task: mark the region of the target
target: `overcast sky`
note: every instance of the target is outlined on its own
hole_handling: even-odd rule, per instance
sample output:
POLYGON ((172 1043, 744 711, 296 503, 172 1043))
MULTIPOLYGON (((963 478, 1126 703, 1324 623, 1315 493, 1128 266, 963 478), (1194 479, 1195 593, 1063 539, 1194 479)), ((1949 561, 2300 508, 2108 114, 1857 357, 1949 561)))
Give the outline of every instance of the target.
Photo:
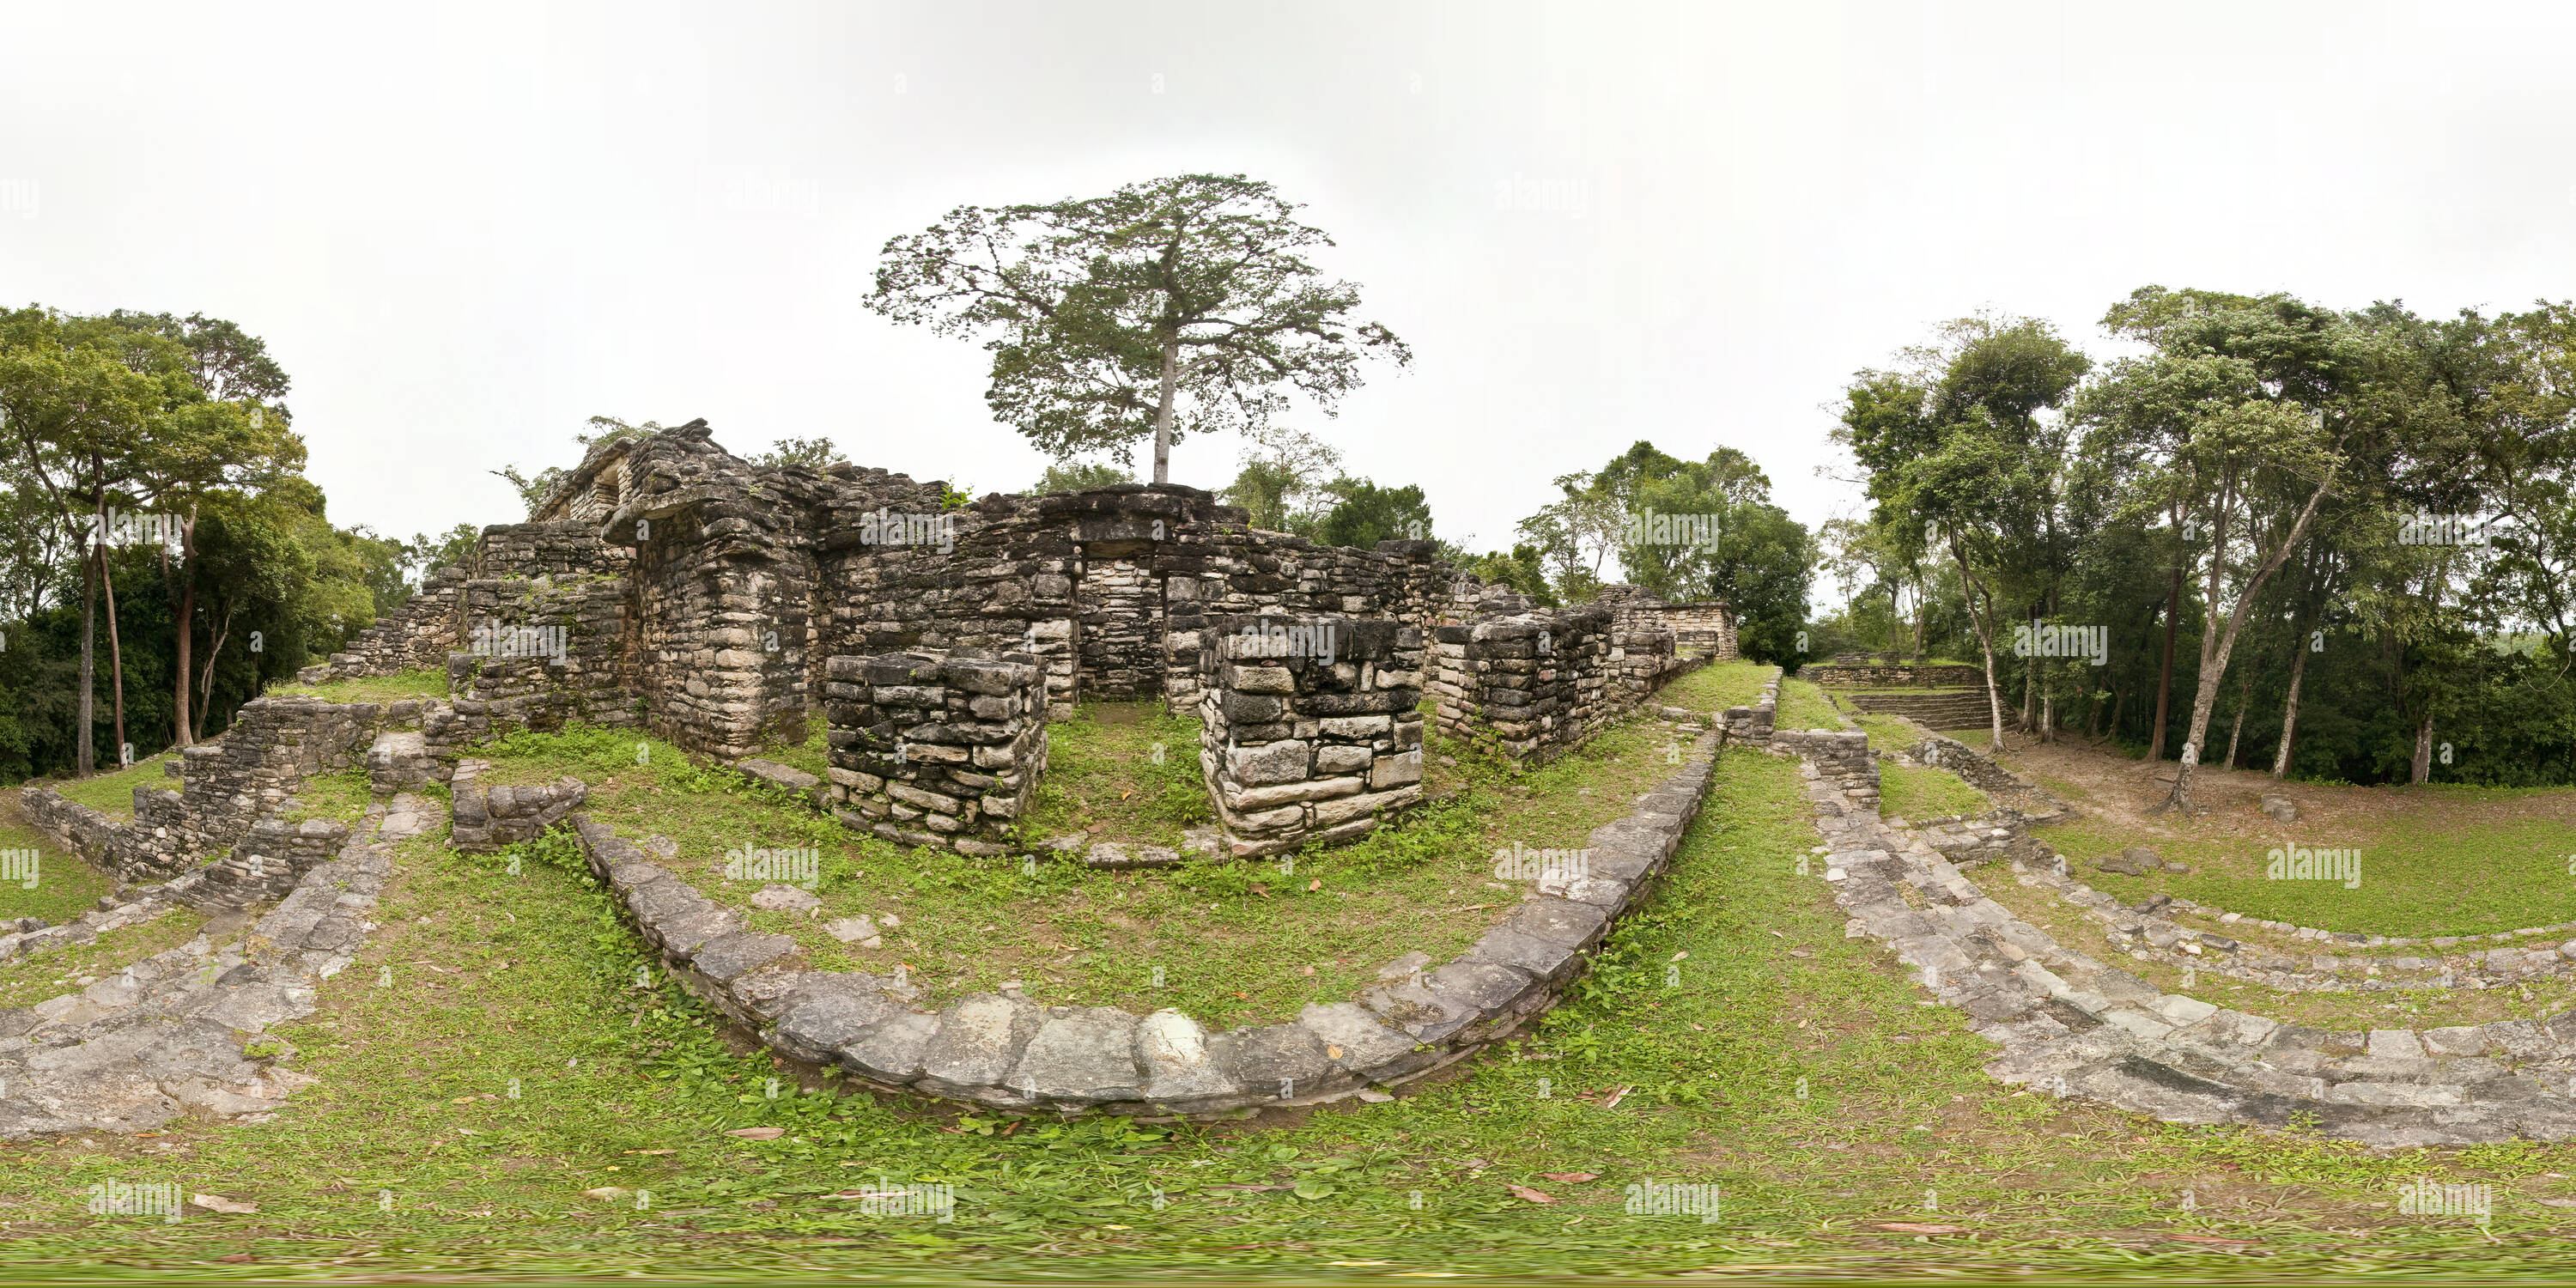
MULTIPOLYGON (((879 248, 958 205, 1059 200, 1173 172, 1239 172, 1274 182, 1340 244, 1325 259, 1416 352, 1410 371, 1380 370, 1335 419, 1303 418, 1363 475, 1427 489, 1440 536, 1500 546, 1561 473, 1596 466, 1640 437, 1683 457, 1731 444, 1763 464, 1792 514, 1812 524, 1848 511, 1826 409, 1850 374, 1980 306, 2045 317, 2098 353, 2104 307, 2141 284, 2293 292, 2339 308, 2398 298, 2431 313, 2567 297, 2576 236, 2571 5, 2156 3, 2115 18, 2068 4, 1148 4, 180 6, 0 3, 0 302, 218 314, 264 336, 295 382, 290 402, 336 521, 398 535, 523 517, 492 467, 570 463, 585 416, 714 424, 719 442, 748 455, 785 436, 829 436, 854 460, 986 491, 1026 487, 1046 462, 985 409, 983 352, 862 310, 879 248)), ((1193 439, 1175 450, 1176 480, 1221 488, 1235 471, 1235 443, 1193 439)))

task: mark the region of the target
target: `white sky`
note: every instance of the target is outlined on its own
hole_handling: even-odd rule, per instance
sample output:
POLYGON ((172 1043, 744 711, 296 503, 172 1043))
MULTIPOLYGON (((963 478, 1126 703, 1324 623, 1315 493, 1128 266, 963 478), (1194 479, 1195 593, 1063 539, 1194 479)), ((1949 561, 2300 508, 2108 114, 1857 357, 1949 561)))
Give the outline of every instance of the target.
MULTIPOLYGON (((985 410, 983 352, 862 310, 879 247, 957 205, 1059 200, 1170 172, 1241 172, 1275 182, 1341 244, 1328 262, 1418 354, 1310 426, 1381 483, 1425 486, 1442 536, 1501 546, 1561 472, 1594 467, 1639 437, 1686 457, 1729 443, 1763 464, 1791 512, 1812 525, 1853 506, 1850 490, 1817 476, 1841 383, 1945 319, 1983 306, 2047 317, 2098 353, 2104 307, 2140 284, 2291 291, 2337 307, 2396 297, 2430 313, 2567 296, 2576 242, 2576 98, 2566 91, 2576 7, 2443 4, 2156 4, 2111 17, 2064 4, 1167 4, 132 6, 0 0, 0 302, 225 315, 266 338, 295 381, 291 403, 337 520, 397 534, 522 517, 493 466, 569 463, 585 416, 709 422, 744 455, 784 436, 830 436, 854 460, 991 491, 1028 485, 1045 462, 985 410)), ((1198 439, 1175 451, 1177 480, 1218 488, 1233 476, 1235 445, 1198 439)))

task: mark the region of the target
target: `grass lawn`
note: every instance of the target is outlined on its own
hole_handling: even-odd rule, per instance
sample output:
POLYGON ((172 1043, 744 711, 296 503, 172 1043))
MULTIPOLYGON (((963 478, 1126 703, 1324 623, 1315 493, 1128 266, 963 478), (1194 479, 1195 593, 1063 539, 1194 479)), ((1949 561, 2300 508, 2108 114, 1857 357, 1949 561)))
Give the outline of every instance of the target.
POLYGON ((203 914, 178 906, 154 918, 103 934, 89 943, 0 964, 0 1010, 28 1006, 82 988, 133 963, 188 942, 205 926, 207 919, 203 914))
POLYGON ((280 696, 309 696, 335 703, 388 703, 406 699, 450 696, 445 670, 418 669, 399 672, 389 676, 344 678, 320 685, 284 684, 271 686, 266 692, 280 696))
POLYGON ((1791 876, 1793 856, 1811 844, 1794 763, 1732 751, 1674 870, 1532 1040, 1474 1061, 1391 1103, 1284 1112, 1230 1125, 1026 1121, 803 1087, 735 1045, 658 973, 599 889, 568 868, 452 854, 429 838, 406 844, 361 964, 324 983, 316 1017, 286 1028, 294 1066, 322 1078, 267 1122, 0 1145, 1 1259, 17 1282, 350 1277, 467 1280, 596 1274, 697 1280, 868 1277, 904 1283, 1130 1279, 1150 1273, 1324 1282, 1363 1276, 1634 1276, 1688 1272, 1872 1278, 1934 1266, 1951 1275, 2176 1278, 2250 1272, 2364 1277, 2568 1267, 2559 1202, 2575 1199, 2576 1147, 2512 1146, 2384 1156, 2340 1142, 2166 1125, 1999 1087, 1977 1070, 1988 1049, 1868 941, 1847 940, 1821 881, 1791 876), (86 1186, 111 1180, 179 1185, 259 1207, 175 1223, 86 1213, 86 1186), (2418 1177, 2494 1185, 2494 1221, 2397 1216, 2397 1187, 2418 1177), (884 1180, 955 1185, 954 1222, 860 1216, 860 1190, 884 1180), (1624 1187, 1649 1181, 1720 1186, 1719 1221, 1625 1214, 1624 1187), (768 1141, 726 1134, 747 1126, 779 1129, 768 1141))
MULTIPOLYGON (((1411 950, 1444 960, 1473 942, 1526 888, 1494 878, 1494 851, 1516 843, 1534 849, 1580 849, 1592 829, 1619 816, 1674 769, 1682 749, 1654 722, 1630 721, 1535 771, 1467 757, 1435 736, 1429 752, 1457 757, 1450 794, 1361 843, 1279 860, 1200 862, 1177 868, 1102 871, 1063 861, 980 860, 868 838, 725 774, 700 772, 660 743, 639 768, 631 734, 520 735, 492 751, 492 782, 536 781, 575 771, 594 787, 586 812, 631 836, 666 835, 680 844, 675 867, 712 898, 744 907, 762 883, 723 879, 726 851, 744 847, 816 850, 820 873, 818 914, 752 911, 755 926, 796 937, 814 968, 890 972, 901 962, 940 1000, 1018 980, 1044 1002, 1181 1009, 1213 1028, 1293 1018, 1305 1002, 1343 1000, 1374 981, 1379 967, 1411 950), (898 920, 875 950, 841 943, 824 931, 824 922, 861 913, 898 920)), ((1152 701, 1051 727, 1050 762, 1071 770, 1046 836, 1084 819, 1117 825, 1103 836, 1149 839, 1176 825, 1178 748, 1187 747, 1195 787, 1195 725, 1165 719, 1152 701), (1167 743, 1164 762, 1152 762, 1154 742, 1167 743)))
POLYGON ((37 851, 36 885, 30 890, 22 880, 0 882, 0 919, 38 917, 58 925, 95 905, 96 899, 115 890, 116 882, 25 821, 12 791, 0 805, 0 849, 37 851))
POLYGON ((1803 731, 1814 729, 1840 730, 1844 727, 1842 714, 1822 688, 1806 681, 1790 678, 1782 680, 1775 722, 1775 729, 1803 731))
POLYGON ((2034 832, 2068 856, 2086 882, 2133 904, 2161 890, 2244 915, 2348 932, 2417 937, 2484 934, 2576 919, 2576 840, 2562 821, 2516 814, 2541 797, 2562 803, 2575 789, 2515 789, 2439 786, 2424 788, 2379 788, 2393 807, 2343 819, 2302 820, 2271 840, 2228 834, 2199 820, 2175 823, 2179 836, 2144 838, 2092 814, 2034 832), (2311 849, 2360 849, 2360 885, 2350 890, 2340 881, 2266 879, 2269 850, 2291 842, 2311 849), (2166 859, 2188 861, 2195 870, 2183 876, 2160 872, 2134 878, 2097 871, 2092 861, 2142 843, 2166 859))
POLYGON ((1763 688, 1778 672, 1777 668, 1763 664, 1739 661, 1708 663, 1669 682, 1649 700, 1649 705, 1671 705, 1699 712, 1720 713, 1733 706, 1750 706, 1760 698, 1763 688))
POLYGON ((138 786, 178 788, 178 780, 169 778, 162 766, 178 754, 173 750, 116 770, 95 775, 88 779, 40 780, 64 798, 117 817, 131 819, 134 814, 133 789, 138 786))
POLYGON ((1160 700, 1113 703, 1087 702, 1078 706, 1072 720, 1050 723, 1048 766, 1036 789, 1022 832, 1032 844, 1081 831, 1097 837, 1178 848, 1185 828, 1214 822, 1214 815, 1202 777, 1199 755, 1201 726, 1195 719, 1169 714, 1160 700))
POLYGON ((1991 807, 1987 795, 1950 772, 1933 767, 1881 762, 1881 812, 1915 822, 1937 818, 1979 814, 1991 807))

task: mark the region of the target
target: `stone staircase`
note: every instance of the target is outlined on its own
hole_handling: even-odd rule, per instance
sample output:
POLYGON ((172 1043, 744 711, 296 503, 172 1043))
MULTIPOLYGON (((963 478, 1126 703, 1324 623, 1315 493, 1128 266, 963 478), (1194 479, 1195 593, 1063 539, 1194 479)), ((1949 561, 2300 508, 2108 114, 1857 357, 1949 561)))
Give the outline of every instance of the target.
POLYGON ((1931 729, 1958 729, 1984 727, 1990 723, 1991 713, 1987 694, 1981 689, 1952 689, 1899 694, 1853 694, 1836 696, 1863 713, 1906 716, 1931 729))

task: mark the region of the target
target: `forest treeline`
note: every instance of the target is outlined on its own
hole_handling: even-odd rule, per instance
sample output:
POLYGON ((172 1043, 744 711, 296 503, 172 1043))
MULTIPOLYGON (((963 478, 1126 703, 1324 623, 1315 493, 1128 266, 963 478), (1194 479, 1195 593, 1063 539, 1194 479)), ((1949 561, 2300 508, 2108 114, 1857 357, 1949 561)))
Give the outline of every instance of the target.
POLYGON ((453 552, 460 534, 400 541, 330 524, 322 491, 304 476, 305 444, 292 428, 288 376, 259 338, 222 319, 122 311, 85 316, 34 305, 0 313, 0 643, 0 781, 103 770, 214 735, 266 684, 324 656, 408 596, 419 569, 453 552))
POLYGON ((1968 317, 1852 381, 1841 399, 1839 437, 1857 460, 1872 510, 1821 533, 1827 562, 1856 593, 1815 632, 1813 653, 1849 648, 1954 657, 1988 669, 1992 729, 2105 737, 2178 764, 2170 799, 2187 802, 2196 765, 2250 766, 2308 779, 2532 785, 2576 783, 2576 680, 2571 680, 2571 627, 2576 627, 2576 305, 2542 303, 2527 311, 2426 319, 2393 302, 2345 312, 2293 298, 2149 287, 2117 303, 2102 323, 2123 354, 2098 362, 2041 322, 2002 316, 1968 317))

